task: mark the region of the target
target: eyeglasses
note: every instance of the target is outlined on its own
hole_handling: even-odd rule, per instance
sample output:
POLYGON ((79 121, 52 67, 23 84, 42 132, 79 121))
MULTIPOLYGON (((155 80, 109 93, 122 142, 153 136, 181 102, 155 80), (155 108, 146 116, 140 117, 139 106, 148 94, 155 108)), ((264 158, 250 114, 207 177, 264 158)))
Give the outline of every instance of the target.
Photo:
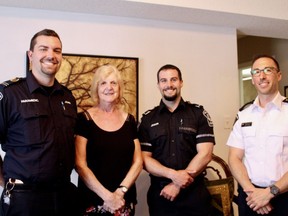
POLYGON ((264 67, 266 68, 259 70, 261 69, 257 69, 251 70, 251 75, 255 77, 256 77, 260 76, 261 72, 264 72, 265 75, 269 75, 273 73, 273 71, 279 72, 277 71, 280 71, 276 68, 272 67, 264 67))

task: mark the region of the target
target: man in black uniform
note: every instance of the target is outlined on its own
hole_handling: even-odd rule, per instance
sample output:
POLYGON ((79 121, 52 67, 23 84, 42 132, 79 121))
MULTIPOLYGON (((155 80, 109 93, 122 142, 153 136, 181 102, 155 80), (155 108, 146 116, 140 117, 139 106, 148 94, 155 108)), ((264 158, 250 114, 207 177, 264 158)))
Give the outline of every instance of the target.
POLYGON ((31 71, 29 71, 26 78, 21 78, 5 82, 1 84, 0 93, 0 140, 3 151, 6 152, 3 163, 3 169, 1 173, 2 185, 4 189, 1 199, 1 215, 4 216, 52 216, 77 215, 76 188, 70 181, 71 172, 74 166, 74 129, 77 113, 76 103, 74 98, 70 91, 58 83, 55 76, 60 67, 62 59, 62 43, 57 33, 52 30, 45 29, 33 35, 35 36, 31 39, 30 48, 28 54, 31 66, 31 71))
POLYGON ((141 143, 142 153, 144 161, 144 168, 150 173, 151 183, 147 196, 149 208, 150 216, 206 216, 210 215, 210 195, 204 184, 204 179, 202 173, 206 166, 211 161, 214 142, 213 125, 209 115, 202 106, 184 101, 181 96, 181 90, 183 83, 181 72, 178 67, 171 65, 165 65, 157 72, 158 87, 162 95, 162 99, 160 105, 151 110, 144 113, 139 126, 139 139, 141 143))

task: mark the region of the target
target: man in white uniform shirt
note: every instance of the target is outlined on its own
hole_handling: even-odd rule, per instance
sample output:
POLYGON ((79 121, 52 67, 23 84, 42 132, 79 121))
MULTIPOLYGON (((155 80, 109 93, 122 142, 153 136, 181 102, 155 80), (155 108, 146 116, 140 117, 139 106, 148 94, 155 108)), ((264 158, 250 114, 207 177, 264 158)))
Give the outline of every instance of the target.
POLYGON ((252 68, 251 72, 252 78, 252 83, 256 89, 258 94, 255 100, 243 106, 238 113, 233 129, 227 142, 229 149, 229 157, 228 161, 233 175, 239 184, 238 190, 239 194, 238 198, 239 216, 269 215, 270 216, 288 216, 288 149, 288 100, 279 93, 278 86, 282 76, 279 65, 276 59, 268 55, 258 55, 252 62, 252 68))

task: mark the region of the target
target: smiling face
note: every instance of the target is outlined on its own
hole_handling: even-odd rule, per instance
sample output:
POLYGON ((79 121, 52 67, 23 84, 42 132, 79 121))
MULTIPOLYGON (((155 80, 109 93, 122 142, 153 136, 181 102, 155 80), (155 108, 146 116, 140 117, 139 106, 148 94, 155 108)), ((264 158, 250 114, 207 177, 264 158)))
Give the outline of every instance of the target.
POLYGON ((113 103, 118 101, 119 97, 119 89, 120 89, 117 77, 115 74, 116 73, 111 73, 111 74, 107 76, 107 77, 100 80, 98 86, 98 92, 100 103, 113 103))
POLYGON ((62 57, 62 45, 60 41, 57 37, 40 35, 36 39, 36 43, 33 49, 28 52, 29 59, 31 63, 32 68, 32 72, 36 78, 36 79, 40 80, 48 78, 54 78, 61 65, 62 57))
POLYGON ((178 72, 176 69, 167 69, 159 72, 159 77, 158 87, 162 96, 164 100, 169 101, 176 101, 180 96, 181 98, 181 89, 183 85, 183 81, 181 80, 180 80, 178 72))
POLYGON ((275 70, 270 74, 266 74, 262 71, 259 76, 252 76, 252 83, 255 87, 257 91, 259 96, 269 96, 273 97, 277 94, 278 90, 278 84, 282 77, 280 70, 278 73, 278 69, 277 66, 273 60, 269 58, 265 57, 256 60, 252 66, 253 70, 257 69, 261 70, 265 68, 266 67, 273 67, 277 69, 277 70, 275 70))

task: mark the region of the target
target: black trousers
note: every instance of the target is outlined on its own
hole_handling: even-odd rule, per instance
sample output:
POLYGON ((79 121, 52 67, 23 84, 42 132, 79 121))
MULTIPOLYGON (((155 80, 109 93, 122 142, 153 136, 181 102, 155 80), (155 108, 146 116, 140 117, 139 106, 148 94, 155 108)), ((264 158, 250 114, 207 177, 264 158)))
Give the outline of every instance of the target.
POLYGON ((4 199, 5 189, 3 192, 1 199, 1 208, 0 215, 3 216, 67 216, 79 216, 80 212, 78 206, 77 194, 77 190, 76 186, 71 183, 68 183, 58 188, 49 188, 43 189, 27 188, 20 186, 15 185, 15 188, 11 192, 10 201, 10 205, 4 203, 4 199))
MULTIPOLYGON (((287 192, 285 193, 280 195, 274 198, 270 201, 270 203, 273 207, 273 209, 269 214, 265 214, 265 216, 287 216, 288 214, 288 194, 287 192)), ((238 206, 239 216, 258 216, 261 214, 258 214, 249 207, 246 200, 247 196, 243 189, 239 184, 238 187, 238 206)))
POLYGON ((204 184, 204 180, 192 185, 185 189, 181 189, 180 193, 174 201, 170 201, 159 195, 164 186, 160 184, 155 183, 150 186, 147 196, 147 200, 149 208, 149 212, 150 216, 210 216, 211 210, 211 197, 207 189, 204 184))

